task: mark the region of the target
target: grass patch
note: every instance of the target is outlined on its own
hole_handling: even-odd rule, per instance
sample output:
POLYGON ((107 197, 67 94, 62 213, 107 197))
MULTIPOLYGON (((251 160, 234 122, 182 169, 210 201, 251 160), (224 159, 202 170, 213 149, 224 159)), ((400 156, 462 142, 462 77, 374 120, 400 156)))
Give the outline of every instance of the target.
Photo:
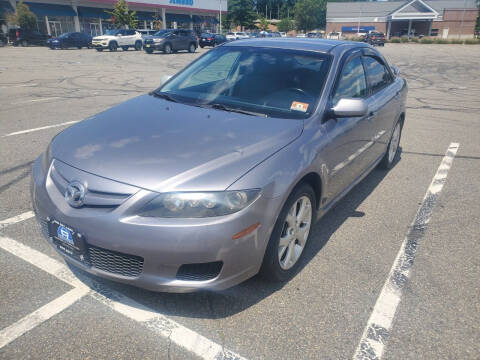
POLYGON ((407 37, 404 37, 400 38, 400 40, 401 43, 405 43, 409 42, 409 39, 407 37))
POLYGON ((429 38, 422 38, 420 41, 420 43, 425 44, 432 44, 433 42, 433 40, 429 38))
POLYGON ((389 41, 392 43, 400 43, 400 41, 401 43, 400 38, 393 38, 389 41))

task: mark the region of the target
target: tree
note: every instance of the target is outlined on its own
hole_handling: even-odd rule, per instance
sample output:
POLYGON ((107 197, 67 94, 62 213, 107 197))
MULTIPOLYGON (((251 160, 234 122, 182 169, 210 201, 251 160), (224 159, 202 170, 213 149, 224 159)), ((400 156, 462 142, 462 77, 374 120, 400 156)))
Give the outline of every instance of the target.
POLYGON ((253 0, 230 0, 228 3, 228 14, 233 24, 241 26, 243 28, 253 28, 255 27, 254 23, 257 17, 254 11, 254 4, 253 0))
POLYGON ((294 29, 294 25, 292 21, 288 18, 282 18, 277 24, 278 31, 283 32, 289 32, 289 31, 294 29))
POLYGON ((17 25, 24 29, 32 30, 37 28, 37 18, 34 13, 30 11, 29 7, 27 5, 20 1, 17 5, 15 13, 9 16, 8 17, 8 22, 13 23, 11 24, 17 25))
POLYGON ((128 26, 129 28, 136 29, 138 22, 135 11, 129 11, 128 4, 126 0, 118 0, 115 5, 113 11, 104 11, 112 16, 112 19, 115 26, 119 27, 123 27, 128 26))
POLYGON ((259 23, 258 27, 262 30, 268 30, 269 23, 266 19, 265 17, 261 16, 259 20, 259 23))
POLYGON ((295 19, 296 25, 298 30, 303 30, 304 32, 325 26, 326 20, 326 0, 299 0, 295 5, 295 19))

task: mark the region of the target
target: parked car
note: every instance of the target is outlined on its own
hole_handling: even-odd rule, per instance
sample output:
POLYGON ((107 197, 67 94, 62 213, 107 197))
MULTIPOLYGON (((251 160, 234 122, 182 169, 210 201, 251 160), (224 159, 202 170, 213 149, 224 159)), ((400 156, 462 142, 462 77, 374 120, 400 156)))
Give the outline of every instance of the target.
POLYGON ((362 42, 309 42, 293 39, 287 42, 264 38, 228 43, 213 49, 186 67, 150 94, 136 97, 69 127, 54 137, 44 153, 33 163, 31 187, 34 210, 46 239, 69 263, 97 276, 157 291, 191 291, 201 289, 224 289, 239 283, 258 273, 272 280, 287 280, 299 270, 315 221, 326 213, 376 166, 389 169, 399 160, 399 144, 405 115, 407 84, 377 50, 362 42))
POLYGON ((10 28, 8 34, 9 41, 15 46, 19 46, 38 45, 44 46, 49 36, 34 30, 29 30, 18 28, 10 28))
POLYGON ((234 32, 227 32, 226 37, 227 41, 231 41, 236 40, 236 37, 234 32))
POLYGON ((287 37, 287 33, 285 32, 280 32, 281 37, 287 37))
POLYGON ((306 34, 300 33, 301 34, 297 34, 296 37, 299 38, 306 38, 307 37, 306 34))
POLYGON ((202 48, 206 46, 210 46, 214 47, 215 46, 223 43, 227 41, 225 35, 221 34, 203 33, 200 38, 199 42, 199 46, 202 48))
POLYGON ((143 39, 144 38, 147 36, 154 35, 159 30, 143 29, 137 29, 136 31, 140 33, 143 39))
POLYGON ((307 37, 310 38, 323 38, 323 37, 322 33, 318 32, 309 32, 311 33, 307 33, 307 37))
POLYGON ((92 46, 98 51, 103 51, 104 49, 108 49, 111 51, 116 51, 120 46, 125 52, 131 47, 138 51, 142 49, 142 37, 140 33, 135 30, 131 29, 112 29, 106 31, 104 35, 99 36, 92 38, 92 46))
POLYGON ((0 32, 0 47, 2 47, 6 45, 7 43, 8 45, 8 39, 6 34, 2 32, 0 32))
POLYGON ((370 32, 364 36, 363 41, 371 45, 376 46, 384 46, 385 42, 385 34, 384 34, 380 32, 370 32))
POLYGON ((161 30, 154 34, 155 35, 145 37, 144 42, 144 50, 149 54, 153 53, 155 50, 162 51, 167 54, 169 54, 181 50, 186 50, 192 53, 195 52, 198 46, 198 42, 197 37, 192 30, 175 29, 175 30, 169 29, 171 30, 161 30))
POLYGON ((271 32, 270 35, 271 33, 271 37, 281 37, 281 36, 280 32, 271 32))
POLYGON ((328 39, 335 40, 340 40, 341 35, 339 34, 341 33, 335 32, 330 32, 328 36, 328 39))
POLYGON ((80 49, 83 47, 91 48, 92 44, 92 38, 90 35, 80 32, 71 32, 65 33, 57 37, 48 39, 47 44, 51 49, 62 48, 62 49, 76 47, 80 49))

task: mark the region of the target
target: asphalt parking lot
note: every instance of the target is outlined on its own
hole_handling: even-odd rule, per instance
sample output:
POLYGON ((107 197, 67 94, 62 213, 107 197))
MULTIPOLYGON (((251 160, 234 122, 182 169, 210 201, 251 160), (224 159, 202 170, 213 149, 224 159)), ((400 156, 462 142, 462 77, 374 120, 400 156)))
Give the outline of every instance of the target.
POLYGON ((480 348, 480 153, 480 47, 463 45, 387 44, 381 51, 391 63, 397 65, 409 84, 408 111, 401 143, 401 159, 390 172, 375 170, 314 227, 306 258, 298 275, 287 283, 273 284, 256 277, 226 291, 185 294, 155 293, 91 277, 66 265, 62 259, 44 240, 32 215, 29 194, 30 165, 44 150, 52 137, 72 122, 79 121, 123 101, 154 89, 164 74, 173 74, 207 50, 201 48, 196 54, 152 55, 133 51, 112 53, 89 50, 52 50, 37 47, 0 49, 0 262, 2 269, 0 280, 0 359, 7 359, 326 359, 374 358, 375 354, 385 359, 479 359, 480 348), (378 301, 387 293, 384 284, 396 273, 397 254, 411 255, 397 306, 392 310, 391 302, 378 301), (392 323, 387 332, 374 334, 381 348, 371 352, 363 341, 372 337, 368 325, 381 315, 392 323))

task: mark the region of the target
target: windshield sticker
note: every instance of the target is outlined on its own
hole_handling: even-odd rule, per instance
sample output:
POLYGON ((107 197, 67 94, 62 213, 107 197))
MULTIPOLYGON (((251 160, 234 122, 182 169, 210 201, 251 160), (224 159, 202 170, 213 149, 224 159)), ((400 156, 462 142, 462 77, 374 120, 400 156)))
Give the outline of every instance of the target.
POLYGON ((290 108, 292 110, 304 112, 306 112, 310 104, 301 102, 293 101, 290 108))

